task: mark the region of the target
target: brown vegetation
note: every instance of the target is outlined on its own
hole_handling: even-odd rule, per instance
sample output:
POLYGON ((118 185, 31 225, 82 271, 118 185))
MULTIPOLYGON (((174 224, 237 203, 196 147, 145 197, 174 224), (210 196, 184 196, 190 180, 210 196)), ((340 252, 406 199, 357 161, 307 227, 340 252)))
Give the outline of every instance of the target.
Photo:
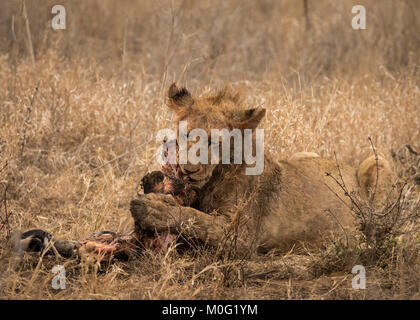
MULTIPOLYGON (((394 224, 400 229, 380 237, 384 228, 365 234, 362 227, 351 240, 340 237, 325 240, 325 248, 317 250, 293 249, 287 254, 277 255, 273 252, 248 260, 237 259, 234 252, 222 254, 194 243, 189 251, 173 246, 166 255, 145 250, 137 259, 100 265, 78 260, 11 254, 8 243, 10 231, 42 228, 60 239, 83 239, 92 232, 106 229, 128 235, 134 228, 128 205, 140 189, 140 180, 146 173, 160 168, 155 159, 157 130, 171 126, 171 114, 164 105, 166 89, 173 81, 188 85, 194 95, 203 89, 207 93, 226 84, 245 93, 247 105, 267 109, 264 122, 266 149, 278 159, 285 159, 300 151, 316 152, 323 157, 334 157, 355 167, 366 157, 373 155, 369 135, 378 154, 391 161, 391 167, 407 184, 387 217, 413 217, 418 215, 418 157, 404 145, 419 151, 420 131, 419 93, 420 7, 416 1, 339 1, 307 1, 307 16, 301 1, 131 1, 92 0, 62 1, 67 10, 67 30, 51 30, 51 8, 56 2, 26 0, 27 20, 18 1, 5 0, 0 3, 0 187, 0 297, 6 299, 102 299, 210 298, 339 299, 420 299, 418 220, 404 219, 404 225, 394 224), (356 31, 351 28, 351 6, 362 3, 367 9, 367 30, 356 31), (351 289, 351 269, 356 263, 367 267, 367 290, 351 289), (57 290, 51 288, 52 266, 63 264, 67 272, 67 290, 57 290)), ((389 220, 380 218, 381 211, 371 211, 364 201, 357 221, 389 226, 389 220)), ((362 203, 355 195, 350 195, 357 204, 362 203)))

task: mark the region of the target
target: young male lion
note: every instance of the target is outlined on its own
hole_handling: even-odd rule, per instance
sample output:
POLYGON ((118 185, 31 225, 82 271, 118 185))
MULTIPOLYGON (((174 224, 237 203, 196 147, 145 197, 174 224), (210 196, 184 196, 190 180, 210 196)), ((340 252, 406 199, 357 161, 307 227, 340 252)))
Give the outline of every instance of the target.
MULTIPOLYGON (((235 239, 235 245, 241 249, 248 249, 252 252, 265 252, 272 249, 288 250, 298 243, 305 243, 310 246, 318 246, 324 237, 332 233, 351 232, 354 226, 354 221, 342 189, 326 172, 337 178, 339 182, 343 180, 349 192, 355 191, 367 198, 376 190, 375 200, 379 202, 383 200, 392 183, 393 174, 387 161, 380 157, 377 162, 373 156, 363 162, 358 170, 344 163, 338 163, 332 159, 322 158, 313 153, 302 153, 288 160, 278 160, 265 153, 264 158, 264 169, 261 175, 245 175, 247 163, 233 164, 233 158, 230 164, 179 164, 182 173, 187 176, 190 182, 196 185, 197 199, 193 206, 182 206, 171 194, 153 193, 138 195, 137 199, 131 201, 131 212, 135 220, 136 227, 139 232, 176 233, 188 238, 194 238, 212 246, 217 246, 228 239, 235 239), (376 183, 377 163, 379 171, 378 183, 376 183)), ((181 120, 188 122, 187 132, 200 127, 210 135, 211 129, 256 129, 266 112, 264 108, 243 109, 243 101, 237 94, 224 90, 214 95, 195 98, 184 88, 179 89, 174 83, 169 89, 167 106, 175 112, 177 125, 181 120)))

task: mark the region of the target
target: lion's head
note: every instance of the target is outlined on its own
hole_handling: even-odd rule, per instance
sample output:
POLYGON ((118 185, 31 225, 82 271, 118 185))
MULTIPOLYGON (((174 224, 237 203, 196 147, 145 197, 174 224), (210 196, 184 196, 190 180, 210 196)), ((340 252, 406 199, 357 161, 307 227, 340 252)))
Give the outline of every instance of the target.
MULTIPOLYGON (((226 159, 222 159, 223 152, 222 148, 223 142, 222 136, 216 136, 212 133, 224 130, 231 132, 239 132, 243 138, 244 129, 249 129, 254 130, 263 118, 266 111, 264 108, 257 108, 245 109, 244 102, 239 93, 229 89, 224 89, 214 94, 201 97, 193 97, 186 88, 179 88, 173 83, 168 90, 167 106, 176 113, 175 121, 177 126, 178 146, 181 139, 185 138, 188 151, 202 139, 201 135, 194 138, 195 129, 199 129, 201 133, 207 135, 208 139, 205 146, 208 150, 201 155, 202 149, 198 150, 198 155, 203 156, 208 160, 204 163, 201 161, 197 163, 188 158, 186 163, 178 162, 182 171, 195 181, 198 187, 202 186, 210 177, 215 167, 220 163, 226 163, 226 159), (219 148, 215 159, 211 149, 213 148, 219 148), (183 137, 183 134, 188 136, 183 137)), ((231 143, 229 153, 230 163, 235 163, 234 155, 231 143)))

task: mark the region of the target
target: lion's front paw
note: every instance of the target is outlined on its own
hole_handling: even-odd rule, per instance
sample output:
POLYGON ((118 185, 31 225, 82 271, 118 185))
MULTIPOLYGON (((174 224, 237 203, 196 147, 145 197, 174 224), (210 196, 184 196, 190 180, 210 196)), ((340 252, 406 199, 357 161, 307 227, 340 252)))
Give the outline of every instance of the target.
POLYGON ((152 193, 148 194, 139 194, 136 199, 132 200, 130 203, 130 210, 134 218, 138 217, 139 218, 146 216, 152 213, 156 210, 160 208, 165 208, 169 206, 176 206, 178 205, 175 199, 171 195, 163 194, 152 193))
POLYGON ((153 230, 161 231, 169 228, 169 216, 179 205, 171 195, 150 193, 145 195, 138 195, 137 198, 130 202, 130 211, 137 225, 146 230, 153 230))
POLYGON ((130 203, 130 211, 133 217, 136 221, 141 220, 141 218, 147 215, 147 202, 146 195, 138 195, 136 199, 132 200, 130 203))

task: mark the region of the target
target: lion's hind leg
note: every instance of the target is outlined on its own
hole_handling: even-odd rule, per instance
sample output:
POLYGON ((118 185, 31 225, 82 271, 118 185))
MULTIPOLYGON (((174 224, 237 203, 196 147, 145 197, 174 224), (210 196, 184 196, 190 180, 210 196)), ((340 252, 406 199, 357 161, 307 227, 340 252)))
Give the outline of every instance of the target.
POLYGON ((361 163, 357 171, 357 176, 361 195, 365 200, 373 202, 376 205, 380 205, 384 203, 390 195, 392 190, 392 186, 395 181, 395 175, 392 170, 390 164, 387 160, 380 156, 376 160, 374 156, 370 156, 361 163))

